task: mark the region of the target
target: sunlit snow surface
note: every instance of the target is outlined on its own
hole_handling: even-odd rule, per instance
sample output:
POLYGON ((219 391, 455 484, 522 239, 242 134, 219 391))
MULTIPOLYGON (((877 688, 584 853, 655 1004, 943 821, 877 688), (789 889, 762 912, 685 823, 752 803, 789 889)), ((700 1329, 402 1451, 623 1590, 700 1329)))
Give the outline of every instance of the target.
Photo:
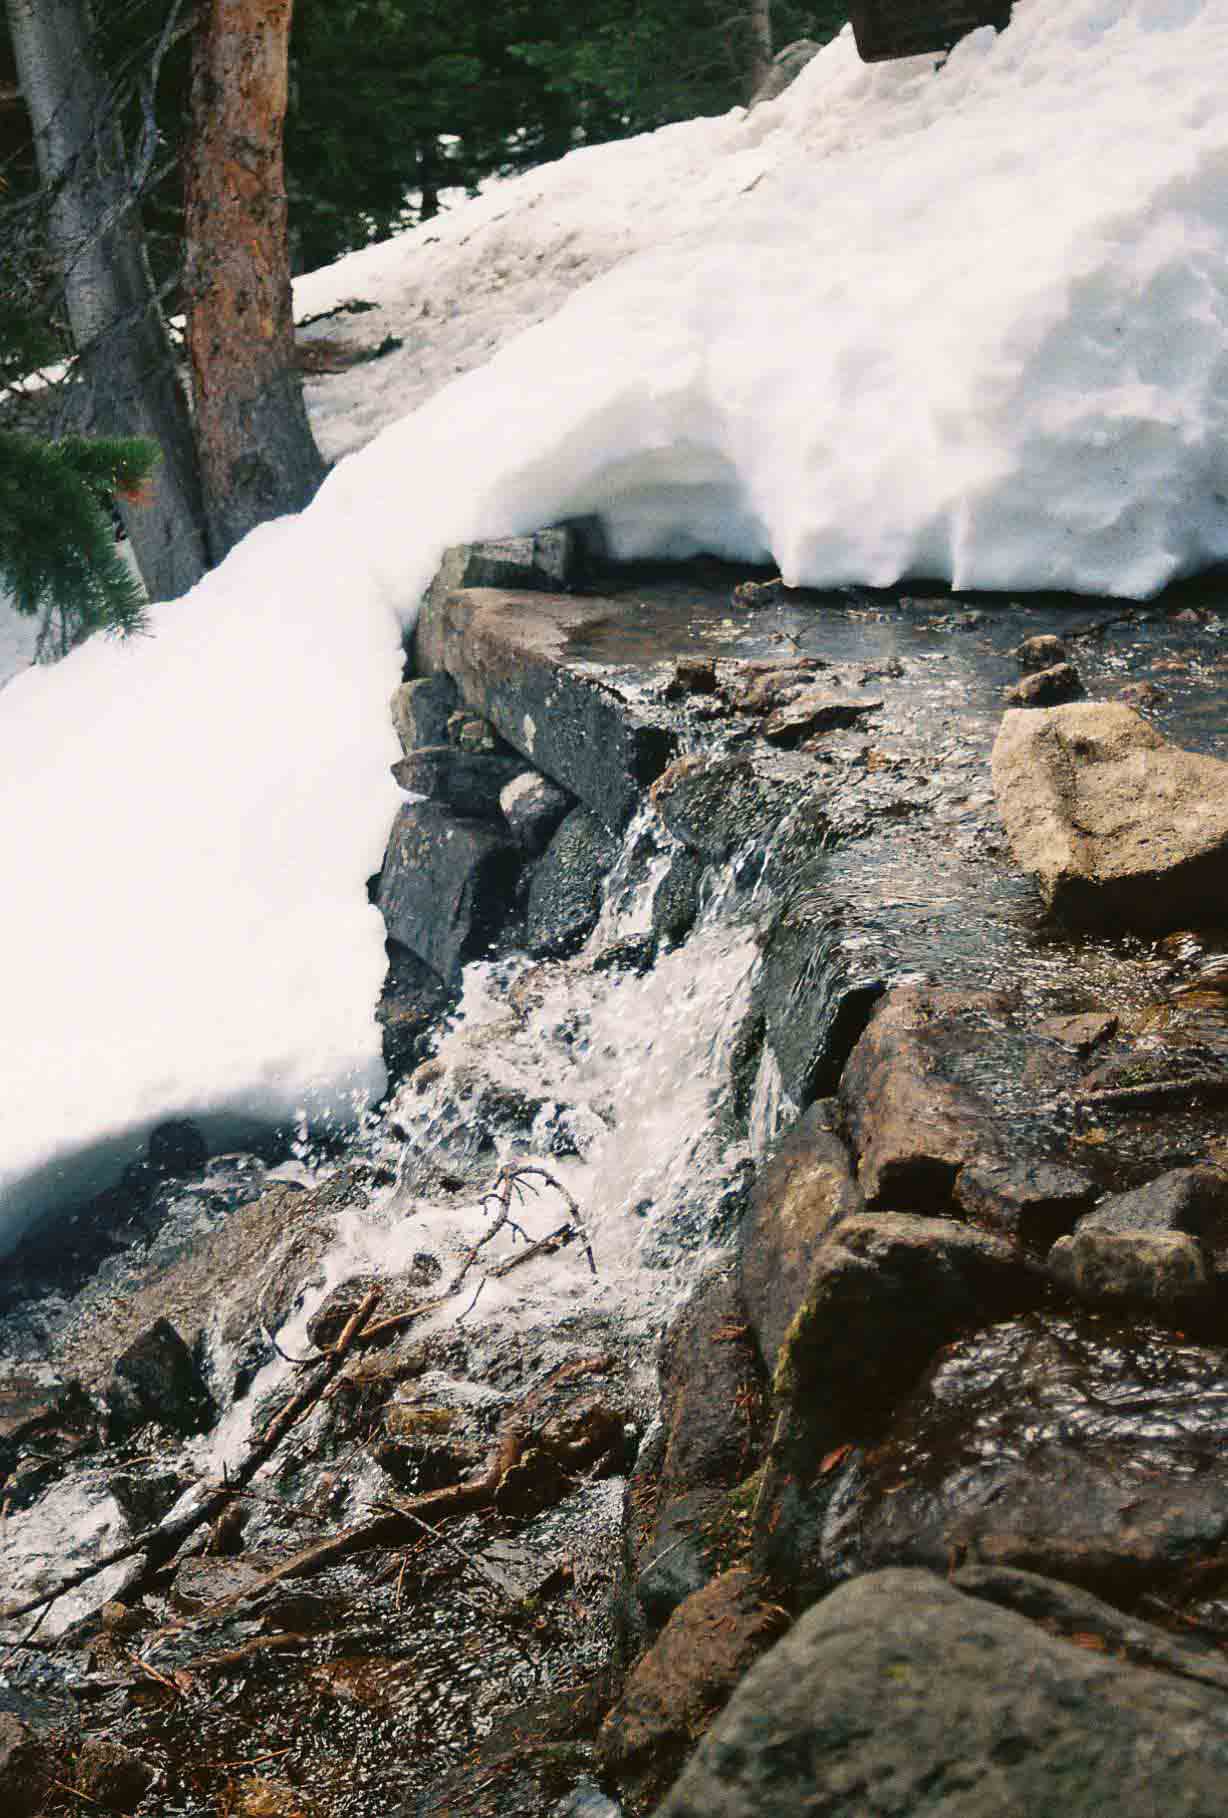
POLYGON ((357 294, 384 305, 379 331, 404 335, 403 352, 313 389, 316 418, 330 453, 356 446, 408 408, 413 412, 341 464, 306 515, 259 531, 186 600, 156 609, 152 637, 122 647, 97 639, 55 669, 17 676, 0 695, 0 846, 5 858, 0 1186, 8 1235, 35 1207, 93 1182, 102 1144, 121 1159, 158 1118, 184 1113, 225 1121, 345 1114, 382 1085, 373 1006, 383 969, 382 926, 364 896, 396 803, 383 703, 399 673, 399 632, 445 544, 599 511, 621 554, 715 552, 777 561, 790 581, 820 584, 927 574, 968 586, 1140 594, 1228 553, 1228 120, 1220 95, 1228 48, 1226 0, 1020 0, 1008 31, 973 33, 936 73, 931 59, 865 68, 845 33, 775 105, 576 155, 299 285, 300 315, 357 294))

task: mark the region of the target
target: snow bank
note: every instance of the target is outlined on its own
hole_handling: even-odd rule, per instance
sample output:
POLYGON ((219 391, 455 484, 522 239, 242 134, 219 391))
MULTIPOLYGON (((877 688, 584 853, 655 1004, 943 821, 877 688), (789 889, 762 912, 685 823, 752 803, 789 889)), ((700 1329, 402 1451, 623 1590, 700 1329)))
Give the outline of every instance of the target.
POLYGON ((790 581, 820 584, 943 575, 958 585, 1142 594, 1228 553, 1228 122, 1219 92, 1228 49, 1226 0, 1019 0, 1009 30, 972 34, 936 74, 929 60, 864 68, 846 32, 771 106, 576 155, 300 286, 300 309, 359 293, 383 302, 380 332, 416 324, 404 353, 314 390, 330 447, 353 446, 408 403, 422 406, 338 467, 307 514, 260 531, 185 601, 157 609, 153 638, 124 647, 97 640, 55 669, 17 676, 0 697, 0 844, 9 865, 0 989, 6 1036, 0 1071, 0 1189, 9 1238, 34 1210, 93 1182, 161 1116, 202 1115, 220 1133, 244 1118, 344 1117, 381 1087, 373 1006, 382 970, 381 924, 364 899, 395 803, 383 703, 398 674, 398 633, 445 543, 599 511, 622 554, 718 552, 777 561, 790 581))

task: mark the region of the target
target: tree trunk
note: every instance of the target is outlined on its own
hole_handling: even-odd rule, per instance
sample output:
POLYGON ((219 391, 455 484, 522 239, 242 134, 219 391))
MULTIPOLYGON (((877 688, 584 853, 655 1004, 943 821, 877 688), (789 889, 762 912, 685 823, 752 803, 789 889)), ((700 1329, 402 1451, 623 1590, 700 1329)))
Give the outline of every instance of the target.
POLYGON ((324 466, 308 425, 295 358, 282 139, 288 87, 288 46, 293 0, 202 0, 193 55, 191 122, 185 174, 186 283, 189 351, 196 415, 196 432, 212 548, 219 558, 259 522, 306 506, 323 478, 324 466))
POLYGON ((771 72, 773 57, 773 41, 770 0, 749 0, 748 29, 750 42, 747 76, 748 100, 753 99, 771 72))
POLYGON ((150 503, 121 508, 145 585, 153 599, 175 597, 191 587, 207 567, 201 500, 190 420, 148 265, 142 229, 118 123, 109 116, 107 86, 95 52, 89 0, 5 0, 20 82, 31 118, 40 176, 49 198, 49 239, 63 282, 66 308, 89 401, 89 429, 100 435, 144 435, 158 442, 163 455, 152 481, 150 503))

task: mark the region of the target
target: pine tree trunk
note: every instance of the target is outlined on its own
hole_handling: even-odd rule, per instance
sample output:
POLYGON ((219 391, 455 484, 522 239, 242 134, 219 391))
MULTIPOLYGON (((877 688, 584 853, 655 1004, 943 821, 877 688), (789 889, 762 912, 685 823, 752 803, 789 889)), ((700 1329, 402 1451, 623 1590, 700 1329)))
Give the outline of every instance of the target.
POLYGON ((119 125, 107 113, 107 87, 95 51, 89 0, 5 0, 20 82, 31 118, 41 180, 49 196, 49 238, 62 277, 67 312, 89 401, 89 429, 98 435, 150 436, 163 453, 151 484, 151 501, 137 508, 122 508, 137 561, 151 598, 173 598, 191 587, 207 567, 201 500, 190 420, 148 266, 137 198, 132 195, 119 125))
POLYGON ((323 478, 324 467, 308 425, 294 349, 282 142, 288 80, 288 46, 293 0, 202 0, 194 46, 190 138, 185 169, 188 341, 196 416, 196 430, 211 543, 219 557, 259 522, 306 506, 323 478))
POLYGON ((752 100, 772 70, 773 44, 770 0, 749 0, 748 22, 750 46, 747 76, 748 98, 752 100))

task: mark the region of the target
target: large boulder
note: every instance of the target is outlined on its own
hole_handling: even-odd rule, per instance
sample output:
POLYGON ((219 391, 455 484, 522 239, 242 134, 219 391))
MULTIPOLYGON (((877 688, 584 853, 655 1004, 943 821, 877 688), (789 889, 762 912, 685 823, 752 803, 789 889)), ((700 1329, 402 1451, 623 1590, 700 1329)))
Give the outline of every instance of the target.
POLYGON ((839 1589, 816 1607, 746 1676, 660 1809, 659 1818, 788 1818, 820 1810, 828 1818, 860 1818, 870 1810, 900 1818, 999 1818, 1005 1813, 1030 1818, 1152 1818, 1156 1812, 1214 1818, 1221 1812, 1228 1761, 1228 1702, 1219 1688, 1134 1666, 1099 1650, 1094 1635, 1075 1647, 1010 1610, 975 1600, 924 1572, 896 1570, 874 1574, 839 1589))
POLYGON ((1181 749, 1167 742, 1140 714, 1118 703, 1077 703, 1041 711, 1012 710, 1006 713, 993 751, 993 780, 999 808, 1016 862, 1035 876, 1048 909, 1078 926, 1156 930, 1220 922, 1228 917, 1228 763, 1181 749))

